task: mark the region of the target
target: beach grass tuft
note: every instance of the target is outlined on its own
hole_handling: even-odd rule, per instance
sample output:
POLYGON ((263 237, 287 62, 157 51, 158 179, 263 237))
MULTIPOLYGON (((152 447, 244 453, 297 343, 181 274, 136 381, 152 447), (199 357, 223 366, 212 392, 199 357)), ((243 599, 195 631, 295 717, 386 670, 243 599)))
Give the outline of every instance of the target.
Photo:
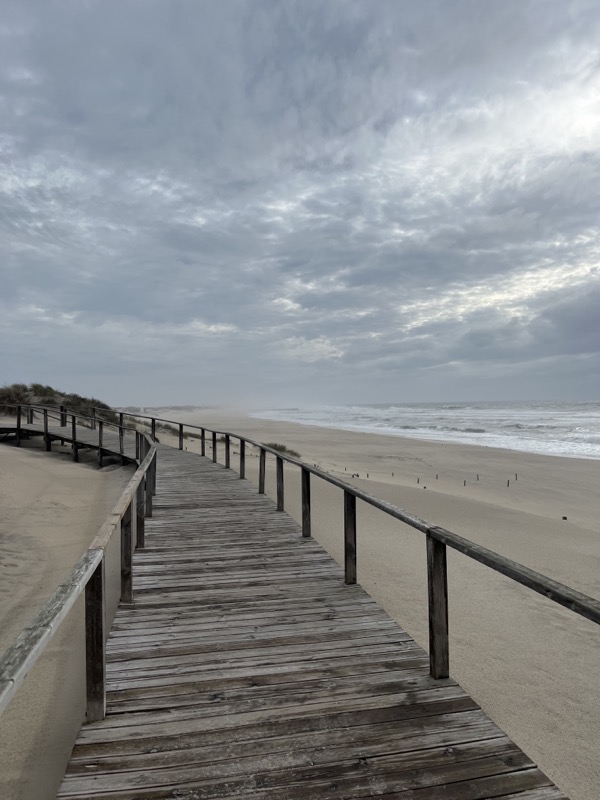
POLYGON ((280 443, 273 442, 265 443, 265 446, 289 456, 295 458, 301 458, 300 453, 293 449, 289 448, 285 445, 280 443))

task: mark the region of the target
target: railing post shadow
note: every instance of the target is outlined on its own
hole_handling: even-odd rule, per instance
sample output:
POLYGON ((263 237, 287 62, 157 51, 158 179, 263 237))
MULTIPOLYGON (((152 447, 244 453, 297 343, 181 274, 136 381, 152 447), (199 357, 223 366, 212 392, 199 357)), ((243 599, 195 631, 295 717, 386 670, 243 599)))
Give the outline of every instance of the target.
POLYGON ((131 499, 121 520, 121 603, 133 603, 132 558, 132 506, 133 502, 131 499))
POLYGON ((87 723, 102 720, 106 717, 106 675, 105 652, 105 596, 104 555, 88 582, 85 589, 85 626, 86 648, 86 691, 87 723))
POLYGON ((279 456, 276 456, 276 474, 277 496, 277 511, 284 511, 284 465, 283 458, 279 456))
POLYGON ((356 534, 356 496, 345 490, 344 493, 344 543, 345 565, 345 583, 348 585, 356 584, 357 578, 356 534))
POLYGON ((240 479, 245 479, 245 447, 246 443, 245 440, 240 438, 240 454, 239 469, 239 473, 240 479))
POLYGON ((426 535, 427 549, 428 600, 429 616, 429 639, 430 673, 433 678, 440 679, 449 678, 449 643, 448 610, 447 563, 446 546, 428 533, 426 535))
POLYGON ((225 467, 229 469, 230 467, 230 438, 229 434, 225 434, 225 467))
POLYGON ((266 464, 266 450, 261 446, 259 456, 259 475, 258 494, 265 494, 265 486, 266 464))
POLYGON ((310 475, 310 471, 302 467, 301 472, 302 509, 302 534, 303 538, 311 538, 311 498, 310 475))

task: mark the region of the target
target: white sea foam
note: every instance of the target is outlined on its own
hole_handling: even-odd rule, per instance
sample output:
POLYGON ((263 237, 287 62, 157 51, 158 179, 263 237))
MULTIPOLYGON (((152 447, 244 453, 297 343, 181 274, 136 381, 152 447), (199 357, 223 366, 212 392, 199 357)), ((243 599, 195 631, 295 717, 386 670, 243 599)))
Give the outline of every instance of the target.
POLYGON ((536 403, 474 402, 467 403, 384 404, 272 409, 259 410, 252 415, 258 418, 287 421, 310 425, 438 441, 448 441, 560 456, 600 459, 600 402, 563 403, 541 402, 536 403))

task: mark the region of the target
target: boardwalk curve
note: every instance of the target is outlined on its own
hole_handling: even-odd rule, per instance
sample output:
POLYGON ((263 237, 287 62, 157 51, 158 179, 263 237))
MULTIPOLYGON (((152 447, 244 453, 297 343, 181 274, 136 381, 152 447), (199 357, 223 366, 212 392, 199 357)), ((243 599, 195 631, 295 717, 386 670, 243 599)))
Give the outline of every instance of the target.
POLYGON ((492 797, 519 800, 566 800, 564 796, 452 679, 436 680, 429 675, 429 656, 357 585, 344 586, 344 572, 314 540, 302 537, 300 526, 233 472, 201 456, 159 445, 153 517, 146 520, 145 547, 134 554, 134 604, 119 608, 107 645, 107 717, 82 727, 58 797, 129 799, 248 797, 256 798, 328 798, 397 797, 406 800, 475 800, 492 797))

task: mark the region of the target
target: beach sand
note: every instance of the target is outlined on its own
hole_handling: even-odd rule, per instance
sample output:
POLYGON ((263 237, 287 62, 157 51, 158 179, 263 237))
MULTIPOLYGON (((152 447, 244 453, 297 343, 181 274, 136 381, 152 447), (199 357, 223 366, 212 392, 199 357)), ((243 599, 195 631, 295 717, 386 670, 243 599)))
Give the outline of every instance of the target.
MULTIPOLYGON (((132 475, 132 468, 110 467, 100 471, 90 465, 73 463, 67 454, 41 452, 38 448, 0 447, 0 652, 4 652, 24 627, 31 623, 41 606, 64 579, 92 540, 132 475)), ((0 719, 0 797, 4 800, 46 800, 54 798, 73 744, 73 730, 78 731, 84 710, 85 687, 82 602, 79 602, 61 626, 58 632, 0 719)))
MULTIPOLYGON (((600 469, 599 461, 543 456, 505 450, 351 432, 254 419, 230 411, 162 409, 151 413, 178 421, 242 434, 260 442, 279 442, 300 452, 303 460, 316 465, 427 520, 440 525, 594 597, 600 598, 600 505, 597 488, 600 469)), ((449 578, 451 674, 572 800, 597 800, 600 795, 600 685, 597 678, 600 655, 600 627, 449 549, 449 578)), ((428 643, 425 536, 358 502, 358 581, 424 647, 428 643)), ((313 536, 341 563, 343 551, 343 499, 341 490, 312 477, 313 536)), ((300 470, 286 465, 286 510, 300 520, 300 470)), ((257 483, 257 454, 251 447, 247 455, 247 478, 257 483)), ((274 497, 274 458, 268 458, 267 492, 274 497)), ((185 440, 186 448, 199 451, 199 441, 185 440)), ((232 445, 232 466, 237 469, 237 444, 232 445)), ((176 442, 169 434, 158 432, 162 442, 176 442)))

